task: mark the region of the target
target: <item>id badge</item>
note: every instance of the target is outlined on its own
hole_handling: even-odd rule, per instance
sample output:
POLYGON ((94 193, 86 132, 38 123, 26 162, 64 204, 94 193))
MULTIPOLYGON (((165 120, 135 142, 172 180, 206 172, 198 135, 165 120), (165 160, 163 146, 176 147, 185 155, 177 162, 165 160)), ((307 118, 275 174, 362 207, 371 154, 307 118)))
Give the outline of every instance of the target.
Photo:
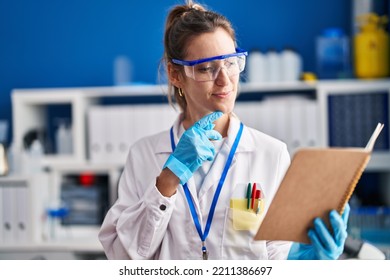
POLYGON ((260 183, 254 182, 255 183, 239 184, 236 189, 243 193, 241 197, 235 197, 231 198, 230 203, 230 207, 232 211, 232 216, 233 228, 236 230, 250 230, 257 229, 260 225, 264 215, 265 203, 265 197, 263 189, 260 183))

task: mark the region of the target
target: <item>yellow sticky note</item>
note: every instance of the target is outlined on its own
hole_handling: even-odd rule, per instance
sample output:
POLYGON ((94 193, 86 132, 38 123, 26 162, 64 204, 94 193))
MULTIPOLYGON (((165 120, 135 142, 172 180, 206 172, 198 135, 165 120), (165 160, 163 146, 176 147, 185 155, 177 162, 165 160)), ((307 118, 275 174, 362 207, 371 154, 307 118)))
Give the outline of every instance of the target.
MULTIPOLYGON (((233 218, 232 216, 233 224, 233 228, 236 230, 250 230, 259 227, 262 220, 263 215, 262 214, 264 209, 262 200, 260 200, 260 210, 258 214, 256 214, 256 209, 247 209, 247 199, 230 199, 230 206, 232 210, 233 218)), ((256 200, 254 205, 257 209, 257 205, 258 200, 256 200)))

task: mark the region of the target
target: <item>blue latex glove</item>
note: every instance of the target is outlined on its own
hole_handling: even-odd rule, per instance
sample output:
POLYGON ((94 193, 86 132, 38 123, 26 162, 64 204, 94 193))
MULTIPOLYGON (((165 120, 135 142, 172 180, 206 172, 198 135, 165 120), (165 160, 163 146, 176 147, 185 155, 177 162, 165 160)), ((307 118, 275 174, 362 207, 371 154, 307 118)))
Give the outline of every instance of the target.
POLYGON ((193 174, 206 160, 210 161, 214 160, 215 152, 214 146, 210 140, 219 140, 223 137, 216 131, 212 129, 216 126, 212 123, 223 115, 223 113, 218 111, 205 116, 184 132, 177 145, 176 149, 169 157, 164 166, 170 169, 180 180, 180 184, 185 184, 193 174))
POLYGON ((318 218, 314 219, 314 229, 309 229, 308 235, 311 241, 311 245, 294 242, 289 252, 288 259, 291 260, 333 260, 338 259, 341 254, 343 253, 345 241, 347 237, 347 225, 350 209, 349 203, 345 208, 344 212, 341 217, 335 209, 330 212, 330 223, 333 229, 334 235, 332 235, 328 230, 322 219, 318 218))

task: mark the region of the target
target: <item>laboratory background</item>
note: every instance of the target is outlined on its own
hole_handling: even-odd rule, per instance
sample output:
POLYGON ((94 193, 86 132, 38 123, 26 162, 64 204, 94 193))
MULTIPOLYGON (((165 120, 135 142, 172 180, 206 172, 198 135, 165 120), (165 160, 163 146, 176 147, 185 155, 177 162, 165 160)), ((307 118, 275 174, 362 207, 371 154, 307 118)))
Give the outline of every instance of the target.
MULTIPOLYGON (((183 1, 84 0, 55 1, 49 0, 0 0, 0 259, 106 259, 96 235, 106 213, 117 197, 117 183, 124 164, 129 146, 140 138, 169 128, 178 114, 167 102, 166 76, 160 64, 163 51, 163 29, 168 9, 183 1)), ((390 6, 388 0, 277 0, 269 1, 247 0, 198 0, 203 4, 227 17, 236 29, 238 46, 248 51, 246 69, 243 73, 235 112, 246 124, 284 141, 291 155, 300 147, 365 147, 378 122, 385 125, 375 145, 371 159, 350 200, 351 212, 348 229, 349 237, 343 258, 376 259, 390 258, 390 120, 389 26, 390 6)))

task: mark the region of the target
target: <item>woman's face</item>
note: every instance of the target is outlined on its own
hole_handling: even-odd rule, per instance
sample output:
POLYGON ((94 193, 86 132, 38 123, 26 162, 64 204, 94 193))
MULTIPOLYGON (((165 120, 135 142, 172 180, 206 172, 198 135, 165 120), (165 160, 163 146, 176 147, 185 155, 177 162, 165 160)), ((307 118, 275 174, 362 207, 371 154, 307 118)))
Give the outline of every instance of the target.
MULTIPOLYGON (((187 103, 186 119, 193 121, 198 120, 205 115, 218 110, 224 113, 229 113, 233 111, 235 101, 237 94, 237 89, 239 78, 239 74, 232 76, 228 76, 225 69, 222 68, 218 74, 217 78, 213 81, 196 81, 182 73, 179 78, 181 87, 187 103)), ((205 33, 193 38, 188 44, 187 51, 187 55, 183 60, 194 60, 228 54, 235 53, 235 43, 229 34, 222 28, 218 28, 215 32, 205 33)))

